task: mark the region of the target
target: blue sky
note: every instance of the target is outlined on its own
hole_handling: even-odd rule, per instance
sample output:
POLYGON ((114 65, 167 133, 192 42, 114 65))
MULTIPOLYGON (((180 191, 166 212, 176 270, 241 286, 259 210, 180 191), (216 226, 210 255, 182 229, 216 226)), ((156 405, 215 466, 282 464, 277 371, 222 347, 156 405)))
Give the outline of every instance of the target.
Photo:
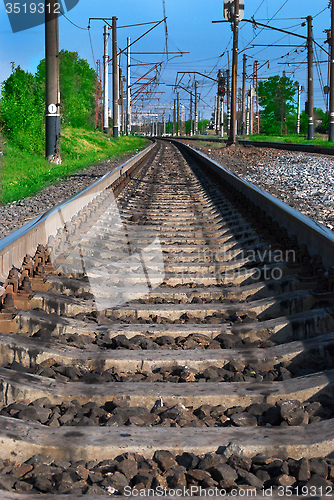
MULTIPOLYGON (((231 55, 232 33, 229 23, 212 24, 212 20, 222 19, 222 0, 165 0, 168 31, 168 51, 183 51, 191 53, 172 59, 166 65, 166 57, 159 55, 133 55, 133 63, 164 62, 160 76, 160 83, 174 84, 177 71, 199 71, 215 78, 219 69, 225 70, 231 55)), ((251 24, 244 22, 240 25, 240 50, 244 50, 248 57, 247 73, 251 76, 254 59, 259 60, 259 77, 264 78, 277 74, 281 75, 283 70, 306 89, 307 76, 306 51, 303 47, 268 47, 269 44, 303 44, 302 39, 265 29, 254 29, 251 24), (261 45, 252 49, 252 43, 261 45)), ((314 1, 305 0, 245 0, 245 19, 253 17, 261 22, 306 36, 306 27, 302 27, 303 17, 310 15, 314 17, 314 36, 316 41, 328 51, 328 46, 323 43, 326 37, 322 30, 330 28, 330 13, 327 0, 314 1)), ((108 17, 117 16, 119 26, 160 20, 163 16, 163 0, 125 0, 121 1, 108 0, 80 0, 77 6, 66 14, 71 21, 82 28, 87 28, 89 17, 108 17)), ((12 61, 26 70, 34 72, 38 63, 44 56, 44 28, 41 26, 13 34, 2 2, 0 8, 0 82, 10 75, 12 61)), ((92 48, 87 30, 78 28, 62 17, 60 21, 60 48, 78 52, 79 56, 85 59, 94 67, 94 60, 102 59, 103 45, 103 21, 92 21, 90 32, 92 48)), ((165 51, 165 28, 163 23, 131 48, 135 52, 165 51)), ((214 83, 198 75, 199 91, 203 100, 199 110, 208 118, 211 114, 215 89, 214 83)), ((315 96, 314 104, 325 109, 325 103, 321 87, 327 84, 327 63, 314 67, 315 96)), ((118 34, 118 45, 123 49, 126 45, 126 36, 133 40, 142 34, 149 26, 119 29, 118 34)), ((155 99, 149 105, 169 108, 174 97, 171 86, 159 85, 164 94, 158 94, 159 102, 155 99)), ((133 74, 140 76, 151 66, 133 66, 133 74)), ((327 60, 327 54, 317 47, 315 54, 319 61, 327 60)), ((193 75, 184 75, 182 85, 187 86, 193 82, 193 75)), ((180 96, 181 102, 188 106, 188 93, 181 91, 180 96)), ((305 91, 302 95, 302 104, 306 99, 305 91)), ((242 60, 240 56, 239 69, 241 74, 242 60)), ((125 57, 121 63, 125 72, 125 57)))

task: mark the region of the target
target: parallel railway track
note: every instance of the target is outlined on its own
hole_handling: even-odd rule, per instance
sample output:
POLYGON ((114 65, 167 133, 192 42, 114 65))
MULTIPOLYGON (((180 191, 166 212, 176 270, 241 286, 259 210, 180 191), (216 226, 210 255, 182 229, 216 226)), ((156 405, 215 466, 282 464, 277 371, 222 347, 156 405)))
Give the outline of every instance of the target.
POLYGON ((77 197, 4 240, 0 252, 3 287, 0 316, 1 407, 0 414, 0 497, 6 499, 66 494, 96 496, 127 493, 133 486, 138 491, 163 487, 166 491, 193 486, 208 491, 216 488, 244 496, 251 491, 263 497, 265 490, 278 498, 300 493, 304 498, 332 496, 334 480, 334 406, 332 400, 334 376, 333 236, 327 231, 188 148, 159 140, 154 146, 77 197))

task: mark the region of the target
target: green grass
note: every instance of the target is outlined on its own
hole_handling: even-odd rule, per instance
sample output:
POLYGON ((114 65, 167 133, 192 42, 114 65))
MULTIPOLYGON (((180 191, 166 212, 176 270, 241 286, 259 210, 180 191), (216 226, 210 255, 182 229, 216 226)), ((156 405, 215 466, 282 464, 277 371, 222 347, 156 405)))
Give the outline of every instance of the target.
MULTIPOLYGON (((305 138, 305 136, 295 134, 280 136, 275 136, 263 135, 259 135, 239 136, 240 140, 241 139, 252 141, 276 142, 289 143, 295 143, 309 145, 316 145, 328 148, 334 148, 334 142, 329 142, 326 135, 316 136, 313 140, 309 140, 305 138)), ((210 144, 213 148, 215 143, 209 140, 213 138, 218 139, 227 139, 226 135, 222 138, 214 134, 209 129, 209 133, 207 136, 203 135, 196 136, 201 139, 206 139, 210 144)))
POLYGON ((31 154, 23 151, 6 139, 0 137, 0 149, 5 153, 0 158, 0 179, 1 195, 0 200, 1 204, 9 203, 35 194, 47 185, 56 183, 58 179, 63 179, 82 168, 96 164, 108 158, 116 158, 128 153, 134 153, 148 145, 148 141, 144 138, 131 136, 123 136, 117 139, 109 138, 103 133, 95 130, 75 129, 67 127, 62 132, 61 145, 62 165, 51 164, 38 154, 31 154))
POLYGON ((316 137, 312 140, 308 140, 303 136, 297 135, 276 136, 258 135, 253 135, 243 137, 251 141, 258 141, 275 142, 292 143, 305 144, 318 145, 323 147, 334 148, 334 143, 329 141, 324 136, 320 137, 316 137))

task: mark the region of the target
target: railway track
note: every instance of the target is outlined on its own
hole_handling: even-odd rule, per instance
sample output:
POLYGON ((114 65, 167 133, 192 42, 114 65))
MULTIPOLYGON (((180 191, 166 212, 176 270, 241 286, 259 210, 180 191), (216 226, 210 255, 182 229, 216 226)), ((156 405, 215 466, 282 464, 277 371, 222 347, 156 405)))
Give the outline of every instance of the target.
POLYGON ((266 194, 241 181, 191 149, 160 140, 141 155, 69 202, 10 237, 0 247, 3 282, 0 317, 0 366, 1 388, 0 433, 0 497, 4 499, 52 497, 63 494, 99 498, 103 495, 138 495, 147 489, 186 496, 187 487, 193 494, 257 496, 319 498, 333 496, 334 472, 334 411, 333 396, 334 370, 333 245, 330 234, 266 194))

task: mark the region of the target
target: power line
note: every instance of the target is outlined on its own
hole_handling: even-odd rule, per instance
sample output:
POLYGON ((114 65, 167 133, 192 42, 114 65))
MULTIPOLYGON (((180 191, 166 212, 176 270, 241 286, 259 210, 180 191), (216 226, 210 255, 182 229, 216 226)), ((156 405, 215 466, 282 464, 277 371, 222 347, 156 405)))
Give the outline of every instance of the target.
MULTIPOLYGON (((269 20, 269 22, 271 21, 286 4, 289 0, 285 0, 285 2, 283 4, 275 13, 269 20)), ((248 44, 245 48, 245 51, 249 46, 259 35, 264 29, 265 28, 262 28, 259 33, 256 34, 253 38, 248 44)))
POLYGON ((91 49, 94 63, 94 66, 96 66, 95 58, 94 53, 92 41, 91 36, 90 29, 88 29, 89 38, 90 42, 91 49))
POLYGON ((81 27, 76 24, 69 19, 59 8, 60 15, 61 13, 63 17, 74 26, 79 29, 87 31, 89 29, 87 28, 81 27))

